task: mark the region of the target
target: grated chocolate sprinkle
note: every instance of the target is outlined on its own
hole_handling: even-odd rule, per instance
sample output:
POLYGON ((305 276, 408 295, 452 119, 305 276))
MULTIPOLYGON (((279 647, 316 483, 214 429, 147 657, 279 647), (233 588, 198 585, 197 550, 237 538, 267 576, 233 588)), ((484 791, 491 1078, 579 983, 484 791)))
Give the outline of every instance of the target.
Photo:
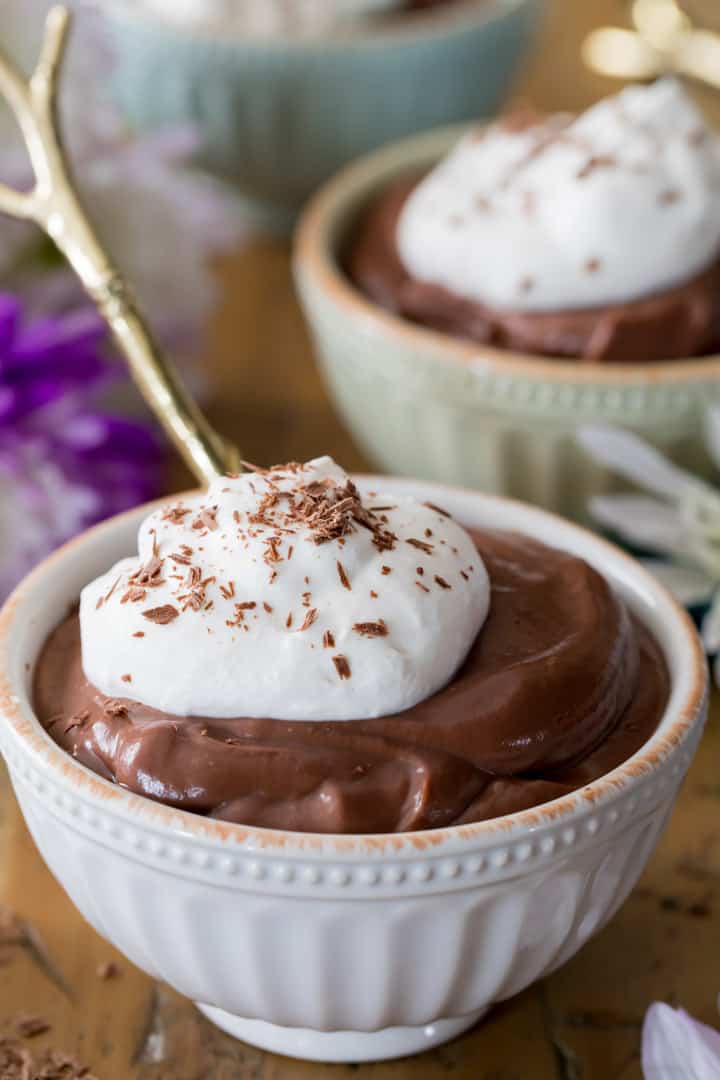
POLYGON ((148 609, 142 612, 143 617, 156 624, 161 625, 166 625, 172 622, 178 617, 180 613, 177 608, 170 604, 166 604, 155 608, 148 609))
POLYGON ((437 513, 443 517, 450 519, 452 516, 449 512, 434 504, 430 502, 425 502, 423 505, 437 513))
POLYGON ((450 590, 452 587, 444 578, 438 575, 435 575, 434 580, 436 584, 440 587, 445 590, 450 590))
POLYGON ((603 168, 612 168, 616 166, 617 162, 616 158, 611 155, 591 155, 584 164, 578 171, 576 175, 577 179, 585 179, 589 177, 596 171, 603 168))
POLYGON ((189 508, 182 507, 181 505, 176 505, 165 509, 162 515, 162 521, 168 521, 174 524, 181 524, 184 518, 191 512, 189 508))
POLYGON ((139 602, 145 599, 147 595, 147 590, 141 586, 131 585, 121 598, 120 603, 124 604, 128 602, 139 602))
POLYGON ((116 699, 107 699, 103 705, 103 711, 108 715, 117 718, 127 718, 129 714, 128 706, 116 699))
POLYGON ((330 630, 326 630, 323 635, 323 648, 335 648, 335 641, 334 636, 330 630))
POLYGON ((351 591, 352 587, 346 571, 339 559, 336 564, 339 577, 341 583, 344 588, 351 591))
POLYGON ((353 624, 353 630, 362 636, 373 638, 374 637, 387 637, 389 632, 387 625, 383 619, 376 621, 361 622, 353 624))
POLYGON ((219 527, 216 519, 218 510, 218 506, 214 506, 202 509, 193 522, 191 527, 195 530, 207 529, 209 531, 216 531, 219 527))
POLYGON ((434 546, 424 541, 414 538, 409 538, 405 541, 408 545, 412 546, 428 555, 432 554, 434 550, 434 546))
POLYGON ((318 612, 316 608, 312 608, 307 611, 303 622, 299 629, 300 632, 308 630, 313 624, 316 621, 318 612))
POLYGON ((351 676, 351 671, 349 663, 346 657, 341 654, 339 654, 332 657, 332 661, 335 666, 338 675, 341 680, 348 680, 351 676))

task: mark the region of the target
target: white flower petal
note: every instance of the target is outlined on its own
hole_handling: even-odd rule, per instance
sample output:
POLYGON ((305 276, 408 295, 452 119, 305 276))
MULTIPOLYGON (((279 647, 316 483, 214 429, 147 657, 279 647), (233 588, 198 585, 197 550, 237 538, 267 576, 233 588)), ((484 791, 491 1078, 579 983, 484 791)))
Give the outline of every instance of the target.
POLYGON ((720 653, 718 653, 714 660, 712 664, 712 674, 716 687, 720 688, 720 653))
POLYGON ((701 635, 706 651, 711 654, 720 651, 720 589, 715 594, 710 609, 703 618, 701 629, 701 635))
POLYGON ((706 411, 704 419, 706 443, 709 452, 716 466, 720 471, 720 406, 711 406, 706 411))
POLYGON ((700 481, 691 474, 675 466, 641 438, 634 434, 620 429, 597 427, 584 427, 578 431, 577 438, 585 450, 599 462, 646 490, 673 500, 681 498, 685 489, 702 486, 700 481))
POLYGON ((712 601, 715 588, 715 583, 712 578, 695 568, 674 562, 668 562, 657 559, 641 559, 642 564, 685 606, 698 606, 712 601))
POLYGON ((654 1003, 646 1014, 642 1035, 642 1066, 645 1080, 717 1080, 720 1075, 720 1033, 692 1018, 683 1009, 674 1009, 663 1003, 654 1003))
POLYGON ((596 496, 590 500, 590 512, 599 523, 617 532, 624 540, 650 550, 673 555, 683 552, 685 548, 686 526, 681 516, 673 506, 644 495, 622 495, 596 496))

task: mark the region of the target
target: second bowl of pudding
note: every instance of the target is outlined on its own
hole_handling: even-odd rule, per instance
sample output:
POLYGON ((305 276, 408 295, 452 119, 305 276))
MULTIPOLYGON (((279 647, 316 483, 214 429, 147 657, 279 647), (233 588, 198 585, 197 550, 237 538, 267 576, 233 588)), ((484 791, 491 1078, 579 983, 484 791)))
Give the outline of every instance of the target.
POLYGON ((576 443, 578 425, 616 425, 635 431, 694 472, 709 476, 712 466, 703 439, 703 410, 720 398, 719 319, 714 255, 720 218, 716 159, 706 160, 716 141, 678 89, 666 82, 629 100, 638 115, 673 109, 677 128, 657 176, 648 163, 652 135, 624 141, 617 113, 624 99, 610 99, 594 117, 527 119, 503 142, 501 122, 484 135, 454 128, 406 140, 358 162, 330 182, 311 203, 297 233, 295 259, 296 280, 328 384, 340 412, 363 451, 386 468, 526 499, 583 520, 589 498, 614 486, 609 472, 591 461, 576 443), (406 214, 404 251, 426 278, 410 275, 397 254, 397 219, 410 191, 415 199, 412 242, 408 244, 406 214), (649 229, 656 217, 659 239, 651 250, 625 258, 633 222, 649 229), (358 283, 358 254, 384 229, 375 266, 365 257, 365 280, 358 283), (522 152, 536 170, 553 141, 562 146, 540 175, 523 176, 522 152), (488 189, 499 198, 498 227, 486 228, 478 218, 489 217, 488 189), (419 201, 415 185, 435 168, 438 179, 419 201), (495 306, 472 301, 473 282, 495 299, 495 306), (618 139, 623 166, 598 150, 618 139), (563 296, 571 300, 562 320, 556 318, 563 296), (594 363, 567 355, 584 348, 594 363), (496 146, 486 162, 484 145, 496 146), (684 346, 703 355, 682 355, 684 346), (678 175, 688 191, 679 195, 678 175), (502 182, 502 167, 514 175, 502 182), (589 118, 591 139, 583 141, 589 118), (632 210, 650 204, 644 215, 632 210))

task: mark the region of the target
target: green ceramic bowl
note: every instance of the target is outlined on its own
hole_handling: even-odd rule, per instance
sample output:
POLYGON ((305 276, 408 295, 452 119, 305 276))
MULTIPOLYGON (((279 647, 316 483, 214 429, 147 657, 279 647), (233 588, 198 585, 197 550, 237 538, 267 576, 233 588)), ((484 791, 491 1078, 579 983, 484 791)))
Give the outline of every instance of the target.
POLYGON ((395 21, 392 25, 320 42, 293 40, 248 41, 229 34, 183 30, 149 16, 120 14, 128 0, 110 0, 111 24, 117 63, 113 92, 132 124, 146 130, 169 124, 191 123, 202 133, 204 162, 214 171, 232 180, 253 205, 277 223, 292 217, 317 186, 357 156, 414 132, 494 112, 505 94, 532 35, 542 0, 456 0, 455 4, 395 21))
POLYGON ((368 201, 401 175, 431 168, 459 138, 463 130, 456 127, 405 140, 352 165, 327 184, 309 205, 297 230, 294 264, 297 285, 315 340, 318 357, 335 403, 355 439, 372 461, 391 472, 469 486, 530 501, 579 519, 586 519, 588 497, 614 488, 613 477, 586 457, 574 438, 579 424, 611 424, 634 430, 692 470, 708 476, 713 470, 703 444, 702 412, 709 403, 720 401, 720 357, 636 365, 591 365, 537 357, 469 343, 412 324, 386 312, 364 297, 347 279, 339 263, 351 229, 368 201))

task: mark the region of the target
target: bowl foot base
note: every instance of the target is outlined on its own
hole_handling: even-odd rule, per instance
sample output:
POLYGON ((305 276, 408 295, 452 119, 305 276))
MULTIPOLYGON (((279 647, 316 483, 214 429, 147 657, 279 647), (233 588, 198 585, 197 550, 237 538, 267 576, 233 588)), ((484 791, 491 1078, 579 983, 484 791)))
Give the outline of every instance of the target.
POLYGON ((415 1027, 394 1027, 372 1032, 359 1032, 343 1031, 328 1032, 278 1026, 263 1021, 243 1019, 215 1007, 198 1004, 200 1011, 223 1031, 253 1046, 289 1057, 320 1062, 349 1063, 380 1061, 417 1054, 451 1040, 477 1023, 485 1014, 486 1010, 458 1018, 440 1020, 431 1024, 415 1027))

